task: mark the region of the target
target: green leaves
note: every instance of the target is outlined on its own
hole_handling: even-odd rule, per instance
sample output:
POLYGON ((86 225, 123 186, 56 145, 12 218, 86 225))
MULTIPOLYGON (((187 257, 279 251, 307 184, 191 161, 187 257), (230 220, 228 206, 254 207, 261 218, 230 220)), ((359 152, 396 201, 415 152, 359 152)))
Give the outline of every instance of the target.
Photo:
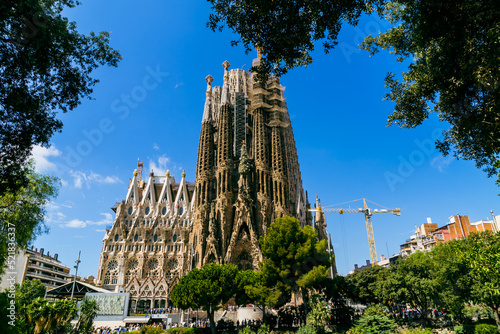
MULTIPOLYGON (((284 305, 289 299, 292 291, 298 291, 300 288, 304 292, 320 286, 325 280, 328 274, 328 269, 332 260, 326 250, 327 246, 326 240, 318 241, 317 232, 309 226, 301 228, 297 219, 285 216, 277 219, 269 228, 266 235, 260 239, 261 247, 264 259, 261 264, 261 269, 264 285, 279 291, 280 299, 276 306, 284 305)), ((279 295, 276 291, 274 296, 279 295)))
POLYGON ((390 301, 390 296, 384 288, 383 283, 388 277, 390 275, 390 271, 386 268, 379 266, 372 266, 372 267, 357 271, 345 277, 351 291, 351 299, 364 305, 373 304, 378 304, 390 301))
POLYGON ((261 47, 263 56, 261 63, 253 69, 262 77, 272 72, 279 76, 291 69, 300 66, 306 67, 313 61, 311 54, 319 41, 326 53, 336 46, 338 34, 344 21, 354 26, 363 12, 369 12, 375 8, 379 8, 384 1, 379 0, 355 1, 325 1, 285 0, 266 1, 260 0, 209 0, 212 6, 213 14, 210 15, 207 25, 214 31, 221 31, 225 26, 240 36, 240 40, 232 41, 233 45, 242 42, 247 52, 256 47, 261 47))
POLYGON ((493 0, 464 0, 449 2, 394 0, 386 3, 382 16, 394 25, 386 32, 374 37, 369 35, 360 46, 372 55, 380 49, 387 50, 397 56, 399 61, 410 60, 409 70, 397 78, 390 72, 386 78, 386 86, 390 91, 385 98, 395 103, 394 112, 389 117, 388 124, 412 128, 419 125, 429 117, 430 112, 436 113, 442 121, 449 123, 450 128, 443 133, 443 138, 436 143, 437 148, 445 155, 452 153, 458 159, 475 160, 477 168, 483 168, 490 176, 497 173, 499 166, 495 165, 500 153, 500 102, 500 69, 497 64, 500 57, 500 46, 498 40, 500 33, 500 9, 493 0))
POLYGON ((232 264, 220 265, 211 263, 204 266, 200 269, 194 269, 186 275, 182 277, 173 290, 171 294, 172 302, 178 307, 182 309, 195 308, 202 308, 207 311, 211 309, 214 310, 229 300, 238 290, 238 271, 237 266, 232 264))
POLYGON ((49 231, 43 222, 44 217, 46 212, 45 207, 48 203, 50 199, 56 196, 58 189, 58 179, 52 176, 38 174, 34 172, 34 165, 31 161, 26 168, 26 172, 28 183, 14 191, 10 191, 0 195, 0 273, 4 270, 5 262, 8 252, 7 245, 11 243, 22 249, 27 247, 33 241, 36 236, 49 231))
POLYGON ((202 308, 206 311, 210 321, 212 334, 215 334, 214 312, 222 305, 229 301, 229 299, 240 292, 244 292, 244 283, 252 280, 250 273, 241 274, 236 265, 231 264, 219 265, 215 263, 209 263, 201 268, 192 270, 180 279, 170 294, 170 298, 175 306, 182 309, 186 309, 191 308, 195 309, 202 308))
POLYGON ((48 145, 51 136, 62 128, 62 122, 55 117, 58 110, 65 112, 75 109, 84 99, 89 97, 97 80, 92 78, 91 73, 98 67, 104 65, 116 66, 121 57, 118 52, 109 46, 109 33, 105 32, 88 36, 78 33, 75 22, 69 22, 62 14, 64 8, 78 6, 78 1, 66 0, 59 1, 43 0, 5 0, 0 5, 0 187, 0 197, 8 190, 14 192, 28 182, 24 167, 34 145, 48 145))

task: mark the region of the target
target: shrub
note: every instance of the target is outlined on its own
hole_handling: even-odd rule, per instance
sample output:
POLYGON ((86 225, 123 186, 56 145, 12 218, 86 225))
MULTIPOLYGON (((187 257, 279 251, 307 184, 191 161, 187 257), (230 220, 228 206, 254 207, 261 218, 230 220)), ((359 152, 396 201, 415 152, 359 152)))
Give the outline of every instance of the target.
POLYGON ((359 326, 355 326, 347 331, 347 334, 369 334, 369 332, 365 329, 359 326))
POLYGON ((270 333, 270 329, 268 325, 264 324, 262 324, 258 330, 257 333, 260 334, 268 334, 270 333))
POLYGON ((195 334, 195 328, 187 327, 174 327, 169 329, 165 332, 168 334, 195 334))
POLYGON ((432 334, 432 330, 428 328, 423 329, 421 328, 412 328, 408 329, 401 329, 397 332, 399 333, 404 334, 432 334))
POLYGON ((299 328, 296 333, 297 334, 317 334, 317 327, 311 324, 307 324, 309 325, 304 325, 300 327, 299 328))
POLYGON ((366 330, 370 333, 377 333, 381 334, 393 332, 397 326, 394 320, 387 317, 388 316, 377 314, 371 315, 363 315, 358 321, 356 327, 360 327, 366 330))
POLYGON ((477 324, 479 325, 475 325, 475 334, 496 334, 500 333, 500 332, 497 327, 497 326, 489 324, 477 324))
POLYGON ((466 325, 462 326, 455 326, 454 328, 454 332, 457 334, 474 334, 474 327, 470 325, 466 325))
POLYGON ((162 330, 162 329, 150 326, 143 326, 142 328, 141 326, 140 333, 143 334, 163 334, 166 332, 162 330))
POLYGON ((245 327, 240 330, 239 330, 238 334, 255 334, 254 330, 253 332, 252 329, 248 326, 245 327))

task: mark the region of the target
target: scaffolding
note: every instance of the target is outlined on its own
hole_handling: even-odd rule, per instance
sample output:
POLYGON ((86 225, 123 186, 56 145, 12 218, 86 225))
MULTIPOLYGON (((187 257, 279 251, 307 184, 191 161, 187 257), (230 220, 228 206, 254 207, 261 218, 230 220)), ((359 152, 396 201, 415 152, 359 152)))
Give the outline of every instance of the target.
POLYGON ((235 92, 234 117, 234 143, 233 141, 234 149, 234 156, 239 158, 241 151, 242 142, 246 140, 246 125, 247 119, 246 101, 247 99, 245 93, 239 92, 235 92))

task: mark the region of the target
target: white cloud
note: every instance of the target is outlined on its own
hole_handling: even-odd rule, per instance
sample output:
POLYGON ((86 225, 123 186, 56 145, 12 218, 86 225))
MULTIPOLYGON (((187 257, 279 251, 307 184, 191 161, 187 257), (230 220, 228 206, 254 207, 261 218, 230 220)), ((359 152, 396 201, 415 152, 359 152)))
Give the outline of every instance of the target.
POLYGON ((50 201, 46 204, 45 208, 50 211, 54 211, 60 208, 60 207, 57 203, 50 201))
POLYGON ((56 146, 50 146, 49 149, 38 145, 33 147, 32 153, 32 157, 35 161, 35 168, 36 172, 41 173, 56 171, 58 167, 54 163, 50 162, 48 158, 58 156, 62 153, 54 147, 56 146))
POLYGON ((179 87, 184 85, 184 83, 183 82, 179 82, 181 83, 177 83, 175 86, 175 89, 179 87))
POLYGON ((154 174, 157 175, 165 175, 166 171, 168 170, 167 165, 170 163, 170 159, 165 155, 163 155, 159 157, 157 162, 152 160, 149 161, 149 170, 153 170, 154 174))
POLYGON ((93 172, 87 173, 79 171, 75 171, 72 170, 68 172, 73 178, 73 184, 75 188, 82 188, 84 183, 89 189, 92 183, 103 184, 107 184, 124 183, 116 176, 102 176, 98 174, 93 172))
MULTIPOLYGON (((63 203, 57 203, 52 201, 47 203, 45 207, 47 211, 45 218, 45 222, 47 223, 62 224, 66 224, 66 215, 61 210, 74 208, 74 203, 70 201, 66 201, 63 203)), ((76 222, 72 222, 73 225, 78 223, 76 222)))
POLYGON ((61 185, 64 187, 68 186, 68 182, 62 179, 59 181, 61 181, 61 185))
POLYGON ((153 149, 155 150, 159 150, 159 146, 155 143, 154 142, 153 149))
POLYGON ((113 218, 111 214, 109 213, 100 213, 105 217, 102 219, 97 221, 93 221, 87 220, 88 221, 83 221, 79 219, 74 219, 64 223, 64 226, 72 228, 84 228, 90 225, 99 225, 97 226, 106 225, 111 225, 113 222, 113 218))
POLYGON ((87 224, 86 223, 82 221, 77 219, 73 219, 65 224, 66 227, 75 228, 83 228, 87 226, 87 224))
POLYGON ((430 163, 432 167, 437 169, 440 171, 438 172, 444 173, 445 170, 447 166, 451 164, 454 159, 453 156, 449 156, 445 157, 441 156, 437 156, 430 163))

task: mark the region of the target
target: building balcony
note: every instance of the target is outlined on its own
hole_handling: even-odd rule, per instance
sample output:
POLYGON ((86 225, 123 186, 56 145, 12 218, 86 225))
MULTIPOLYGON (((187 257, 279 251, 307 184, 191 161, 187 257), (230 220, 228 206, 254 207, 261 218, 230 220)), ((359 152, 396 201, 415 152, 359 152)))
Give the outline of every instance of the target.
POLYGON ((427 238, 423 240, 423 245, 426 246, 431 244, 435 244, 436 242, 436 241, 432 236, 431 238, 427 238))
POLYGON ((51 276, 44 275, 40 273, 28 272, 30 271, 26 272, 26 277, 32 278, 33 279, 37 279, 49 281, 53 281, 58 283, 63 284, 67 283, 67 280, 64 278, 55 277, 51 276))
POLYGON ((47 272, 58 275, 67 276, 68 278, 69 274, 69 270, 66 272, 63 270, 68 268, 62 266, 61 270, 56 270, 54 267, 54 269, 44 266, 43 266, 33 263, 30 262, 28 265, 28 268, 35 268, 39 270, 47 272))
POLYGON ((34 261, 38 261, 40 262, 49 264, 53 266, 58 267, 65 268, 69 270, 70 269, 69 267, 64 265, 60 262, 56 260, 45 257, 40 255, 35 255, 27 253, 30 255, 28 257, 30 262, 34 261))

